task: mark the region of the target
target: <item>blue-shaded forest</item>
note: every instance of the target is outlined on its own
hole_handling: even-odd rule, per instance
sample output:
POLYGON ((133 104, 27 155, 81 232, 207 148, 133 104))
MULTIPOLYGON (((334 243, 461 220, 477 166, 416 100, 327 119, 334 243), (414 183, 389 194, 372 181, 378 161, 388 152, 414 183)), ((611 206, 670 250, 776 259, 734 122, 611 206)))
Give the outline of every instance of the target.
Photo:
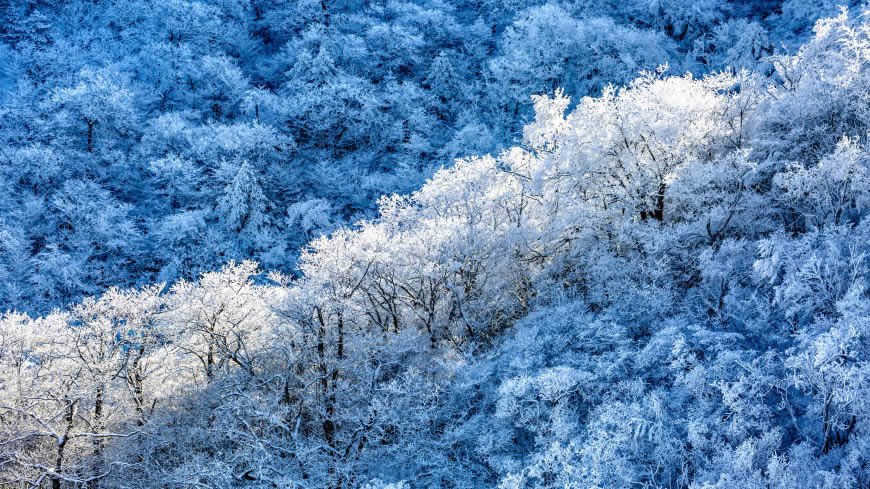
POLYGON ((870 6, 837 0, 736 1, 720 0, 535 1, 503 0, 13 0, 0 6, 0 465, 0 489, 242 488, 417 489, 711 489, 862 488, 870 486, 870 38, 870 6))

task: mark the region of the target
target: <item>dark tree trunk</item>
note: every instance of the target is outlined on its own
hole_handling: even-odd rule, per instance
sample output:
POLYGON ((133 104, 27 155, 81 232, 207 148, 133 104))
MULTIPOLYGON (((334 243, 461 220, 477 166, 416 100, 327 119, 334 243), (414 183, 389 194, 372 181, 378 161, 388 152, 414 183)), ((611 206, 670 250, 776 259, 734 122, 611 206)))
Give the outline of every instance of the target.
POLYGON ((62 481, 59 474, 62 474, 65 454, 65 449, 68 442, 74 424, 76 407, 76 403, 72 402, 66 409, 66 413, 65 417, 66 423, 65 431, 63 436, 58 443, 57 448, 57 452, 54 471, 56 475, 51 478, 51 483, 52 489, 61 489, 61 485, 62 481))
POLYGON ((93 153, 93 138, 94 128, 97 123, 97 121, 87 119, 86 122, 88 127, 87 136, 87 150, 89 153, 93 153))

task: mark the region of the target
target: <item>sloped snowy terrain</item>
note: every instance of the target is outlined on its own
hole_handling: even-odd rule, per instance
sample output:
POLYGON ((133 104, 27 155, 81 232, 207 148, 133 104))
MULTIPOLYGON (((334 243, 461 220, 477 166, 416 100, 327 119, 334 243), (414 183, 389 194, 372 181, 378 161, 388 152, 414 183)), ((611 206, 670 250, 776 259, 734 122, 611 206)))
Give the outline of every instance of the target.
POLYGON ((10 311, 0 315, 0 488, 338 488, 855 489, 870 486, 870 23, 868 7, 824 1, 690 2, 242 1, 12 2, 1 30, 16 63, 0 113, 0 303, 10 311))

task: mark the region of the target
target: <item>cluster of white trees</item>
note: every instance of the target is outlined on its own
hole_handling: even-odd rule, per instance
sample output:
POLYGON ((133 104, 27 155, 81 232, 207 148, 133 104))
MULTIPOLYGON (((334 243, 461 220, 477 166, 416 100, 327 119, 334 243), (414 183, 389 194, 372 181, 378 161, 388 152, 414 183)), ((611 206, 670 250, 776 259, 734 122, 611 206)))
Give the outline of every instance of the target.
POLYGON ((7 313, 0 321, 1 365, 4 373, 0 384, 3 440, 0 455, 3 487, 72 487, 101 485, 106 478, 123 477, 123 473, 143 464, 142 454, 130 453, 123 446, 135 446, 155 422, 181 406, 179 398, 208 385, 217 376, 237 367, 254 373, 261 343, 269 334, 270 319, 264 304, 268 295, 249 280, 256 267, 250 263, 228 266, 220 273, 207 274, 195 283, 182 282, 165 292, 163 284, 127 291, 112 289, 96 299, 88 299, 68 311, 33 319, 18 313, 7 313))
MULTIPOLYGON (((469 157, 435 173, 417 192, 380 198, 377 217, 314 239, 301 253, 298 276, 260 272, 254 262, 233 263, 194 280, 107 292, 41 318, 10 312, 0 318, 0 487, 105 488, 461 487, 542 488, 858 488, 870 484, 870 261, 870 156, 867 105, 870 33, 864 10, 819 21, 813 39, 794 55, 769 58, 772 76, 742 70, 707 76, 673 76, 662 68, 573 103, 564 92, 534 98, 535 119, 523 128, 523 142, 494 156, 469 157)), ((242 236, 266 232, 268 202, 256 159, 280 146, 262 125, 243 126, 265 142, 240 163, 219 166, 226 189, 216 204, 223 225, 242 236)), ((133 234, 76 190, 93 183, 69 181, 51 203, 65 215, 94 220, 92 239, 110 251, 116 233, 133 234)), ((328 200, 293 205, 287 217, 310 237, 335 225, 328 200)), ((65 136, 84 151, 125 114, 104 118, 82 108, 78 133, 65 136)), ((147 134, 168 144, 196 131, 213 135, 229 128, 215 124, 193 129, 171 114, 147 134)), ((166 233, 208 232, 210 217, 189 210, 163 225, 166 233)), ((166 175, 197 179, 196 169, 175 153, 150 164, 166 175)), ((215 136, 197 150, 219 159, 233 138, 215 136)), ((16 149, 54 169, 50 149, 16 149)), ((105 103, 125 105, 125 93, 108 90, 105 103)), ((55 95, 73 99, 84 89, 73 87, 55 95)), ((82 233, 78 221, 66 221, 65 233, 82 233)), ((190 189, 163 186, 176 199, 190 189)), ((100 84, 120 80, 92 72, 100 84)), ((117 202, 113 216, 131 212, 117 202)), ((692 29, 671 24, 686 36, 692 29)))

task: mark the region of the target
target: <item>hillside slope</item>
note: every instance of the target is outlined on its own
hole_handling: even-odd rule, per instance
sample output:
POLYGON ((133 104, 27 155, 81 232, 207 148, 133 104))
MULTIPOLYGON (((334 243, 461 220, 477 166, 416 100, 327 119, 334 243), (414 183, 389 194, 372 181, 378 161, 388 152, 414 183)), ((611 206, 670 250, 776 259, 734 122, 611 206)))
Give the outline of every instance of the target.
POLYGON ((534 98, 535 119, 523 128, 523 142, 495 156, 471 157, 438 171, 417 192, 380 198, 378 217, 313 240, 299 258, 300 275, 263 274, 253 262, 233 263, 193 280, 110 291, 41 318, 8 312, 0 323, 0 487, 275 488, 293 487, 454 488, 860 488, 870 484, 870 300, 868 296, 870 224, 869 112, 870 30, 865 11, 858 9, 818 22, 811 40, 794 55, 771 57, 772 78, 745 71, 697 77, 652 72, 572 104, 563 92, 534 98))

